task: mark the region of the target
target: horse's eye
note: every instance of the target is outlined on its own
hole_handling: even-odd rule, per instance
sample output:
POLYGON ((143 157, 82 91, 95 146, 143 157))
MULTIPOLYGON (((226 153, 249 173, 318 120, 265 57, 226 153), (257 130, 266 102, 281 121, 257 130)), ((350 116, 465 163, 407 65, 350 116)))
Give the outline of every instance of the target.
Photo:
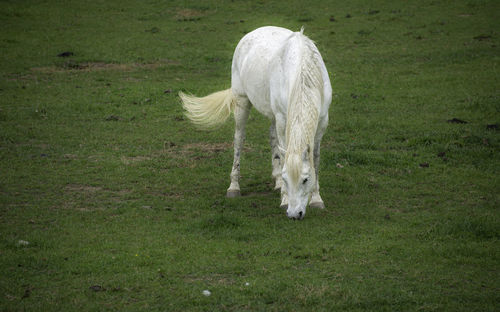
POLYGON ((302 183, 305 184, 308 182, 308 178, 305 178, 302 183))

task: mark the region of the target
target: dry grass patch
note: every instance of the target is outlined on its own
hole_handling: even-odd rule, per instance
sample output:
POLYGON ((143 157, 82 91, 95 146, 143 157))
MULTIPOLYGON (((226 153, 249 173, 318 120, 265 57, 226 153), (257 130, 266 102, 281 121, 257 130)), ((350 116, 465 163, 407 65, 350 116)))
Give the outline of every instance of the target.
POLYGON ((207 15, 206 11, 197 10, 195 9, 184 8, 178 10, 175 17, 178 21, 191 21, 200 19, 202 17, 207 15))
POLYGON ((70 71, 84 71, 88 72, 103 71, 116 71, 129 72, 134 71, 139 69, 143 69, 154 70, 161 67, 174 65, 178 65, 181 63, 178 61, 168 59, 164 59, 157 62, 144 64, 138 63, 122 64, 116 63, 94 62, 75 62, 70 60, 59 66, 54 65, 52 66, 37 67, 31 68, 31 71, 35 73, 44 73, 42 74, 58 73, 70 71))
POLYGON ((234 285, 236 282, 234 278, 230 276, 222 274, 212 274, 208 276, 197 276, 189 275, 184 277, 184 281, 187 283, 200 283, 214 285, 234 285))
POLYGON ((202 142, 194 143, 189 143, 179 147, 171 143, 165 142, 164 147, 160 154, 166 154, 172 157, 180 159, 192 158, 196 153, 202 152, 208 156, 214 155, 214 154, 232 149, 233 144, 228 142, 216 143, 200 143, 202 142))
POLYGON ((187 168, 195 168, 200 163, 199 161, 203 159, 210 159, 215 157, 222 152, 229 152, 232 148, 232 143, 227 142, 217 143, 189 143, 182 146, 178 146, 169 142, 165 142, 163 149, 154 153, 153 157, 165 157, 176 160, 178 164, 178 167, 187 168))
POLYGON ((221 143, 203 143, 199 142, 197 143, 190 143, 183 146, 183 150, 188 151, 192 151, 197 150, 210 153, 215 153, 227 150, 232 149, 232 143, 225 142, 221 143))
POLYGON ((82 209, 81 205, 86 203, 95 202, 99 198, 105 197, 106 199, 101 203, 106 204, 110 202, 120 202, 124 201, 124 197, 133 192, 128 189, 116 190, 112 190, 101 187, 95 186, 84 185, 76 184, 70 184, 65 187, 66 193, 76 200, 69 200, 64 203, 64 208, 74 209, 82 211, 103 210, 105 209, 101 207, 96 207, 92 208, 84 207, 82 209))
POLYGON ((141 162, 149 160, 151 160, 151 157, 147 156, 137 156, 131 157, 123 156, 120 158, 122 163, 126 165, 130 165, 141 162))
POLYGON ((66 190, 70 192, 90 193, 92 194, 98 192, 103 190, 101 189, 103 188, 99 187, 90 186, 86 185, 71 184, 66 186, 66 190))

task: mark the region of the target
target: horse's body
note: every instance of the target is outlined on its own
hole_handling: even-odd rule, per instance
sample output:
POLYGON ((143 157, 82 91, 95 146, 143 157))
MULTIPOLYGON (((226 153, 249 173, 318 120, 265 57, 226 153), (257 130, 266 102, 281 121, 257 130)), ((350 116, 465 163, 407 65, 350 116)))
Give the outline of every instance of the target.
POLYGON ((269 26, 257 29, 245 35, 237 45, 233 58, 231 88, 202 98, 180 94, 188 116, 193 122, 203 126, 212 126, 222 122, 234 111, 235 122, 234 159, 231 175, 231 183, 227 192, 228 197, 239 197, 240 154, 245 136, 245 125, 252 105, 261 113, 271 119, 270 135, 272 151, 273 176, 276 180, 276 188, 281 188, 282 197, 280 206, 287 207, 288 218, 300 219, 304 217, 307 204, 323 208, 324 204, 319 194, 318 172, 319 164, 320 142, 328 122, 328 110, 331 100, 331 86, 327 71, 320 54, 313 42, 300 32, 295 32, 282 28, 269 26))

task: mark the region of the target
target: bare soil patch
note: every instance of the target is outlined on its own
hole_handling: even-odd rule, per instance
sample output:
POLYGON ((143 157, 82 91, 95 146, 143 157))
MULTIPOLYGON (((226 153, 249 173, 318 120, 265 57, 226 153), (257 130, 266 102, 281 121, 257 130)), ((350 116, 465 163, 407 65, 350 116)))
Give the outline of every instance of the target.
POLYGON ((154 63, 141 64, 141 63, 120 64, 116 63, 94 62, 84 62, 80 63, 72 61, 68 61, 61 66, 51 66, 37 67, 31 68, 31 71, 37 73, 57 73, 71 71, 85 71, 89 72, 100 71, 120 71, 127 72, 134 71, 140 69, 148 69, 153 70, 165 66, 175 65, 179 65, 180 62, 173 60, 168 59, 164 59, 154 63))
POLYGON ((166 156, 170 158, 178 160, 178 166, 186 168, 195 168, 200 160, 213 158, 222 153, 229 153, 232 149, 233 144, 228 142, 216 143, 204 143, 200 142, 196 143, 189 143, 182 146, 178 146, 174 143, 165 141, 163 150, 157 152, 155 156, 166 156))
POLYGON ((203 143, 199 142, 197 143, 193 143, 187 144, 183 146, 183 150, 187 151, 194 150, 199 150, 207 152, 211 152, 213 153, 222 151, 227 150, 232 148, 232 143, 225 142, 221 143, 203 143))
POLYGON ((204 11, 193 9, 185 8, 183 9, 179 9, 176 14, 175 18, 180 21, 190 21, 197 20, 206 15, 206 12, 204 11))
POLYGON ((147 156, 136 156, 132 157, 122 156, 121 159, 122 163, 126 165, 130 165, 136 163, 142 162, 144 161, 151 160, 151 157, 147 156))
POLYGON ((66 190, 72 192, 78 192, 91 193, 95 193, 102 190, 102 189, 103 188, 99 187, 90 186, 86 185, 71 184, 66 186, 66 190))

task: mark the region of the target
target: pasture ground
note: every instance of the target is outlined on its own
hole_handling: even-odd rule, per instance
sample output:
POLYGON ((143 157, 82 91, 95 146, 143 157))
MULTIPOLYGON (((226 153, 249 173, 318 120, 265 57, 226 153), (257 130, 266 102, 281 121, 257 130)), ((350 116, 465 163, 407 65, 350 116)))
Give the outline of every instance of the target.
POLYGON ((499 255, 500 150, 499 1, 266 1, 26 1, 0 1, 0 311, 140 311, 498 311, 500 307, 499 255), (238 40, 248 31, 270 24, 298 30, 305 25, 305 34, 316 41, 331 75, 334 92, 330 124, 322 145, 321 184, 326 210, 309 209, 303 222, 289 221, 279 207, 279 193, 272 191, 268 121, 254 111, 249 119, 247 141, 242 160, 242 198, 225 199, 232 159, 232 122, 213 132, 199 132, 184 117, 177 94, 181 90, 201 95, 229 87, 231 58, 238 40))

